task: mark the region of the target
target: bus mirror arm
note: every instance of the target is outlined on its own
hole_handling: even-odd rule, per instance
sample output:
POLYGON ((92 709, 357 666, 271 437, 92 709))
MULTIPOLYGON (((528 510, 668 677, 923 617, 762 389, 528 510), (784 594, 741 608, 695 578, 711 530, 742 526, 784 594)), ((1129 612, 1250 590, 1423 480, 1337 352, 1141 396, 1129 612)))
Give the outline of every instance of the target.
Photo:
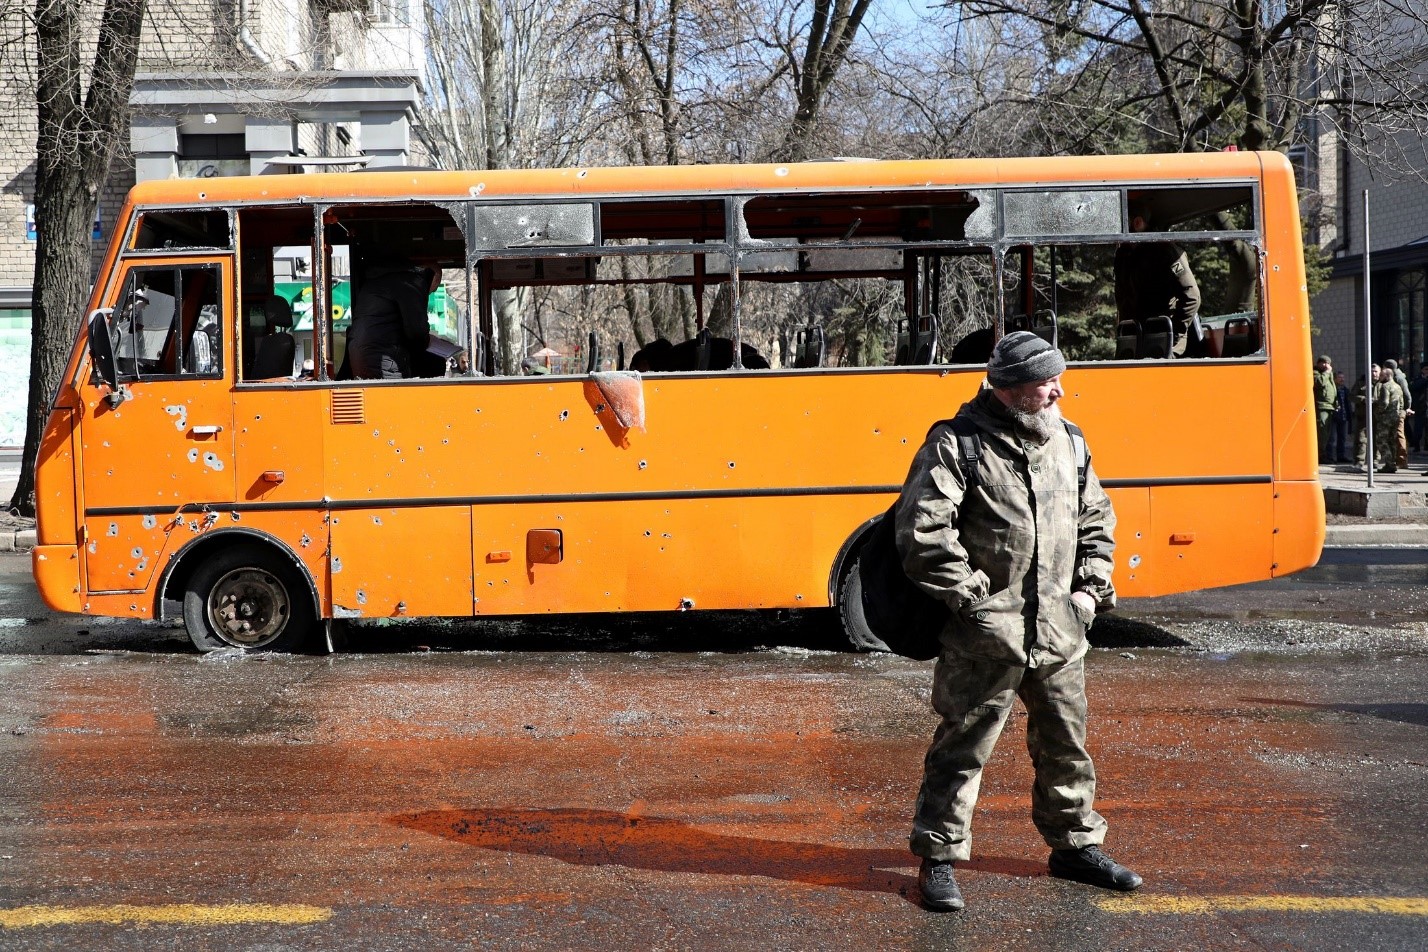
POLYGON ((91 377, 109 388, 109 393, 105 395, 105 401, 112 408, 117 408, 131 395, 118 381, 113 344, 109 322, 112 312, 111 308, 100 308, 91 313, 88 322, 88 348, 91 360, 91 377))

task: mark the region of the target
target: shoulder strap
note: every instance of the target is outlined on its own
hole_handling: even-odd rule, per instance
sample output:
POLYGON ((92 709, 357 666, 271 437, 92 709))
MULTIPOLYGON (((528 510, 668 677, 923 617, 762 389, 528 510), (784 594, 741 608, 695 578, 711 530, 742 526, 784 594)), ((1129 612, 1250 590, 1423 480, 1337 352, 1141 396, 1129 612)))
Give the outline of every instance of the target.
POLYGON ((970 491, 979 483, 979 463, 982 452, 981 440, 979 428, 969 419, 960 416, 945 421, 956 437, 963 464, 966 490, 970 491))
POLYGON ((1082 430, 1075 424, 1069 421, 1062 420, 1073 445, 1073 451, 1077 460, 1078 492, 1084 492, 1090 460, 1089 449, 1082 430))

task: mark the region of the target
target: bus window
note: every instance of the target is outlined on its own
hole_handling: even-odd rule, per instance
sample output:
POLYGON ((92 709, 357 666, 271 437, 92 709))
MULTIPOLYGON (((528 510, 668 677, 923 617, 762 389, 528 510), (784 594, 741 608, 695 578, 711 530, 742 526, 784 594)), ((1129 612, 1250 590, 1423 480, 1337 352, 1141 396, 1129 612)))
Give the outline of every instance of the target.
POLYGON ((133 231, 131 249, 137 251, 203 249, 232 249, 233 241, 229 213, 225 210, 188 211, 184 210, 149 210, 139 214, 133 231))
MULTIPOLYGON (((328 358, 337 380, 361 380, 443 377, 485 372, 484 361, 469 354, 473 337, 469 305, 471 297, 467 275, 466 207, 456 203, 445 205, 415 202, 397 205, 383 204, 333 206, 324 214, 326 247, 343 250, 350 270, 350 280, 331 285, 328 337, 331 348, 328 358)), ((580 214, 557 214, 516 223, 513 212, 480 219, 474 228, 481 245, 506 242, 520 224, 522 239, 538 245, 547 240, 562 241, 569 230, 583 233, 580 214)), ((476 350, 485 352, 485 334, 475 333, 476 350)))
POLYGON ((294 379, 311 370, 317 350, 313 318, 316 305, 312 262, 313 210, 309 207, 266 207, 241 209, 238 213, 241 251, 240 320, 240 378, 244 381, 294 379))
POLYGON ((1014 250, 1008 258, 1007 329, 1030 329, 1030 324, 1055 324, 1057 340, 1070 360, 1240 357, 1259 352, 1262 343, 1259 328, 1257 254, 1250 241, 1169 240, 1165 239, 1043 246, 1014 250))
POLYGON ((220 319, 219 269, 214 264, 173 267, 132 268, 111 322, 116 367, 120 380, 184 377, 216 377, 222 374, 222 323, 220 319))

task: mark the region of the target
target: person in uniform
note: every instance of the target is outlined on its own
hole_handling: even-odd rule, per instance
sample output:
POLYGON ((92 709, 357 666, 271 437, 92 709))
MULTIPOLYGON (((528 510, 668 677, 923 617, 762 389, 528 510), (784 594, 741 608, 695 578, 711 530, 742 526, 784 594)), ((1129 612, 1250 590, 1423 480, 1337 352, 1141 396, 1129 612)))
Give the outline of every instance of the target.
MULTIPOLYGON (((1115 296, 1119 321, 1131 321, 1143 326, 1148 319, 1163 316, 1170 318, 1172 330, 1172 352, 1176 357, 1195 356, 1204 336, 1198 317, 1201 304, 1201 293, 1185 252, 1179 245, 1168 241, 1124 242, 1117 249, 1114 261, 1115 296)), ((1132 205, 1130 226, 1133 232, 1143 232, 1151 229, 1151 215, 1149 207, 1143 204, 1132 205)))
POLYGON ((1391 473, 1398 471, 1398 439, 1401 432, 1404 413, 1404 400, 1402 390, 1396 381, 1393 369, 1386 364, 1378 373, 1378 383, 1374 390, 1373 397, 1374 454, 1376 471, 1391 473))
POLYGON ((440 271, 403 263, 391 263, 374 267, 365 276, 352 306, 352 324, 348 332, 346 356, 352 377, 359 379, 398 379, 412 376, 418 357, 426 351, 428 340, 427 301, 440 283, 440 271))
POLYGON ((1322 354, 1316 361, 1313 379, 1313 386, 1317 418, 1318 446, 1318 456, 1320 464, 1332 463, 1331 446, 1334 414, 1337 400, 1337 387, 1334 381, 1330 357, 1322 354))
POLYGON ((1082 486, 1075 443, 1059 412, 1064 356, 1033 332, 1015 332, 997 342, 987 366, 987 387, 958 411, 980 434, 981 450, 971 491, 956 433, 947 425, 935 426, 914 459, 896 508, 896 543, 908 578, 951 608, 934 671, 932 705, 942 718, 928 750, 910 838, 910 850, 922 858, 919 881, 924 906, 937 911, 964 907, 953 866, 971 857, 971 821, 983 769, 1017 696, 1027 708, 1027 741, 1036 779, 1032 794, 1032 819, 1050 849, 1051 875, 1118 890, 1137 889, 1142 878, 1101 851, 1107 822, 1092 808, 1097 777, 1085 741, 1087 711, 1083 661, 1087 631, 1096 613, 1113 607, 1113 508, 1088 460, 1082 486))

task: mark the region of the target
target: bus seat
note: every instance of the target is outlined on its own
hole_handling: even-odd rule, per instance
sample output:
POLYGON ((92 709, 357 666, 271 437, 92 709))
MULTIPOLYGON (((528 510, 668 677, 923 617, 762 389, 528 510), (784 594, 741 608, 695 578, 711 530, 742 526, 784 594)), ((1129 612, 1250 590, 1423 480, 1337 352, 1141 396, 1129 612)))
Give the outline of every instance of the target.
POLYGON ((1115 359, 1120 360, 1135 359, 1138 355, 1140 344, 1140 327, 1134 320, 1125 320, 1118 323, 1116 340, 1115 359))
POLYGON ((470 356, 470 367, 473 374, 477 376, 488 376, 487 357, 487 337, 483 331, 477 330, 474 333, 473 352, 470 356))
POLYGON ((1142 322, 1140 330, 1140 341, 1137 351, 1137 356, 1143 359, 1163 359, 1172 357, 1173 339, 1173 326, 1169 317, 1164 314, 1147 318, 1142 322))
POLYGON ((797 369, 822 367, 826 350, 825 332, 821 325, 813 324, 798 331, 795 341, 793 366, 797 369))
POLYGON ((1058 326, 1056 313, 1049 309, 1043 309, 1035 312, 1030 321, 1028 329, 1054 347, 1058 346, 1058 326))
POLYGON ((293 319, 289 302, 280 295, 272 295, 265 304, 265 316, 268 333, 257 341, 251 366, 247 378, 252 379, 267 379, 292 375, 296 348, 292 333, 293 319))
POLYGON ((588 342, 586 366, 586 373, 592 373, 600 369, 600 362, 601 358, 598 337, 596 333, 592 331, 588 336, 588 342))
POLYGON ((703 327, 695 336, 695 370, 708 370, 710 366, 711 356, 712 335, 708 327, 703 327))
POLYGON ((926 314, 910 322, 900 320, 897 325, 897 341, 895 357, 895 363, 899 365, 918 365, 935 363, 939 322, 936 315, 926 314))
POLYGON ((1248 318, 1237 317, 1226 320, 1220 357, 1241 357, 1257 352, 1260 348, 1254 326, 1248 318))
POLYGON ((916 342, 912 350, 913 363, 921 365, 929 365, 935 363, 937 352, 939 321, 937 316, 933 314, 926 314, 919 319, 915 338, 916 342))

